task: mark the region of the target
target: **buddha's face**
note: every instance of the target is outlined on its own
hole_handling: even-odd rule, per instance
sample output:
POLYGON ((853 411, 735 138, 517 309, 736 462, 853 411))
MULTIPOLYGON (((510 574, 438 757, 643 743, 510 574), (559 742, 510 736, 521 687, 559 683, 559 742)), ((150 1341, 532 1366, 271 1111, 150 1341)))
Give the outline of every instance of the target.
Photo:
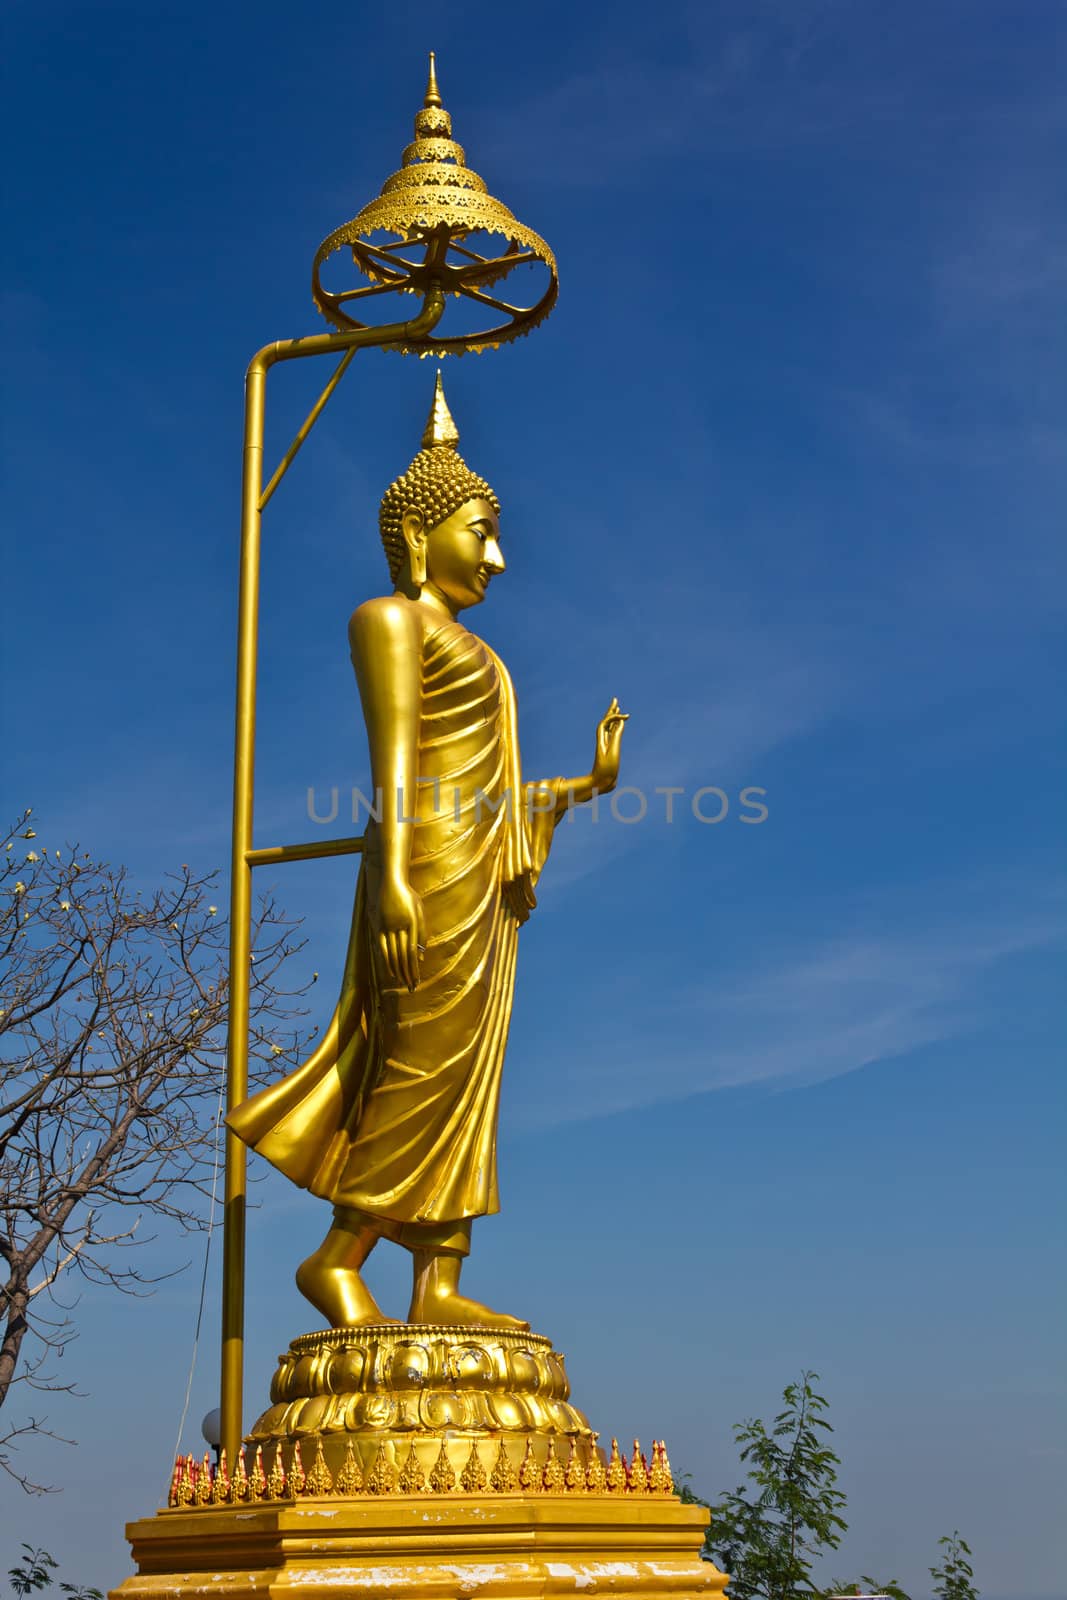
POLYGON ((421 548, 425 563, 426 585, 436 591, 454 613, 480 603, 484 599, 491 578, 506 569, 499 541, 500 534, 498 517, 492 505, 485 499, 477 498, 466 502, 449 517, 432 529, 426 531, 421 513, 416 510, 405 511, 403 522, 404 535, 413 554, 421 548))

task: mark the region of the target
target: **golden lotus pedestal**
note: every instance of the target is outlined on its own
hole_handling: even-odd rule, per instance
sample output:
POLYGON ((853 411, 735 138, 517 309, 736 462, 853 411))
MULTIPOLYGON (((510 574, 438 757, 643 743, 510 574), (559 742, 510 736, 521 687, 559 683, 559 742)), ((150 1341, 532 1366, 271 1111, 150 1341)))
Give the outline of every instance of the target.
POLYGON ((289 1600, 362 1595, 401 1600, 609 1595, 621 1600, 660 1596, 685 1600, 720 1594, 727 1579, 699 1556, 708 1514, 673 1495, 665 1448, 655 1445, 650 1464, 636 1448, 628 1465, 615 1446, 606 1460, 584 1415, 571 1405, 563 1358, 544 1337, 491 1330, 394 1324, 304 1335, 280 1359, 268 1409, 254 1426, 235 1470, 177 1462, 168 1507, 127 1527, 138 1572, 112 1593, 123 1600, 209 1595, 232 1600, 282 1596, 289 1600))

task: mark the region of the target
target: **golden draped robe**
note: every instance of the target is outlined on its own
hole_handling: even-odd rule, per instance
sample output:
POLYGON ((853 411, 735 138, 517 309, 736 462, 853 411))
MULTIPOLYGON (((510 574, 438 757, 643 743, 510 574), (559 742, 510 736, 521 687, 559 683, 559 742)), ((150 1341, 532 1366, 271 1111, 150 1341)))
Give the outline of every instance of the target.
POLYGON ((418 987, 411 993, 388 977, 371 931, 368 904, 382 868, 374 819, 368 825, 339 1004, 315 1053, 288 1077, 252 1096, 226 1119, 235 1133, 294 1182, 333 1203, 401 1223, 437 1223, 497 1212, 496 1132, 501 1076, 512 1004, 518 928, 536 902, 532 891, 550 847, 561 780, 522 786, 514 694, 506 669, 489 647, 454 620, 435 618, 423 636, 417 762, 419 785, 411 823, 410 884, 422 901, 427 926, 418 987))

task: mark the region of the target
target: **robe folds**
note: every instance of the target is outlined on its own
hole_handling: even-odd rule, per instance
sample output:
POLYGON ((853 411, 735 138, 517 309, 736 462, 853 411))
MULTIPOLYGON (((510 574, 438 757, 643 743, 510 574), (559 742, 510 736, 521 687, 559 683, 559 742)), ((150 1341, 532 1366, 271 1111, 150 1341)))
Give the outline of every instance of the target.
POLYGON ((409 881, 424 906, 425 936, 416 991, 397 986, 385 971, 368 916, 382 868, 375 820, 368 823, 339 1003, 316 1051, 288 1077, 252 1096, 227 1118, 230 1129, 294 1182, 333 1203, 402 1223, 442 1223, 498 1211, 496 1135, 500 1085, 512 1003, 518 930, 536 901, 532 890, 549 851, 560 780, 522 786, 514 695, 506 669, 489 647, 458 623, 444 618, 427 627, 422 646, 416 801, 412 811, 409 881))

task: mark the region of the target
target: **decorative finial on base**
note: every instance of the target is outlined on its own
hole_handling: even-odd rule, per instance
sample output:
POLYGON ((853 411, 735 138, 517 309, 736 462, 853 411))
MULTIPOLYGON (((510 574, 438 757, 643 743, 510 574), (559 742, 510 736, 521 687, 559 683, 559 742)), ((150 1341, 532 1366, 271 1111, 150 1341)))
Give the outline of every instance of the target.
POLYGON ((663 1440, 655 1440, 653 1444, 652 1462, 649 1471, 649 1492, 656 1494, 669 1494, 671 1490, 670 1476, 665 1461, 665 1446, 663 1440))
POLYGON ((496 1493, 515 1493, 519 1487, 519 1479, 503 1439, 500 1439, 496 1457, 490 1479, 490 1488, 496 1493))
POLYGON ((284 1467, 282 1445, 280 1441, 276 1446, 272 1466, 267 1480, 266 1491, 266 1498, 273 1500, 279 1500, 285 1497, 286 1491, 286 1475, 284 1467))
POLYGON ((543 1488, 546 1493, 557 1494, 562 1493, 565 1488, 565 1476, 564 1471, 555 1451, 554 1439, 550 1435, 546 1462, 543 1475, 543 1488))
POLYGON ((348 1496, 362 1492, 364 1484, 363 1474, 355 1455, 352 1442, 348 1439, 344 1461, 335 1481, 334 1488, 336 1494, 348 1496))
POLYGON ((252 1471, 249 1476, 249 1484, 248 1499, 254 1501, 260 1501, 266 1497, 268 1482, 264 1465, 262 1445, 257 1445, 253 1461, 252 1471))
POLYGON ((613 1438, 610 1456, 606 1472, 606 1488, 608 1492, 624 1492, 627 1486, 627 1472, 625 1463, 620 1454, 617 1438, 613 1438))
POLYGON ((325 1457, 322 1440, 319 1439, 316 1455, 311 1470, 307 1476, 306 1491, 309 1495, 318 1496, 324 1496, 330 1494, 333 1488, 333 1479, 328 1467, 325 1457))
POLYGON ((596 1435, 594 1435, 592 1456, 586 1474, 586 1487, 589 1493, 602 1494, 607 1491, 606 1470, 599 1451, 596 1446, 596 1435))
POLYGON ((584 1493, 586 1488, 585 1471, 579 1454, 577 1440, 572 1438, 570 1442, 570 1449, 565 1474, 565 1487, 568 1492, 575 1493, 584 1493))
POLYGON ((212 1504, 224 1504, 229 1502, 231 1493, 231 1484, 226 1451, 224 1447, 220 1455, 218 1468, 215 1475, 212 1493, 212 1504))
POLYGON ((664 1494, 674 1494, 673 1476, 665 1441, 660 1441, 661 1462, 665 1480, 664 1494))
POLYGON ((542 1487, 542 1471, 534 1454, 531 1440, 527 1439, 526 1448, 519 1472, 519 1487, 525 1493, 535 1493, 540 1491, 542 1487))
POLYGON ((380 1443, 366 1483, 367 1492, 374 1494, 389 1494, 396 1488, 397 1472, 395 1466, 386 1451, 384 1443, 380 1443))
POLYGON ((646 1461, 638 1440, 634 1439, 633 1454, 627 1477, 627 1486, 630 1493, 647 1493, 649 1489, 649 1479, 646 1461))
POLYGON ((481 1494, 488 1486, 488 1476, 481 1460, 477 1440, 472 1440, 469 1454, 460 1477, 460 1486, 463 1492, 469 1494, 481 1494))
POLYGON ((290 1495, 297 1496, 304 1494, 307 1488, 307 1479, 301 1456, 300 1443, 297 1439, 293 1445, 288 1482, 290 1495))
POLYGON ((409 1451, 398 1481, 398 1491, 405 1494, 424 1493, 427 1487, 426 1477, 416 1452, 414 1440, 409 1444, 409 1451))
POLYGON ((437 1457, 430 1478, 430 1489, 435 1493, 442 1494, 455 1492, 457 1487, 456 1476, 448 1455, 444 1439, 442 1439, 437 1457))

